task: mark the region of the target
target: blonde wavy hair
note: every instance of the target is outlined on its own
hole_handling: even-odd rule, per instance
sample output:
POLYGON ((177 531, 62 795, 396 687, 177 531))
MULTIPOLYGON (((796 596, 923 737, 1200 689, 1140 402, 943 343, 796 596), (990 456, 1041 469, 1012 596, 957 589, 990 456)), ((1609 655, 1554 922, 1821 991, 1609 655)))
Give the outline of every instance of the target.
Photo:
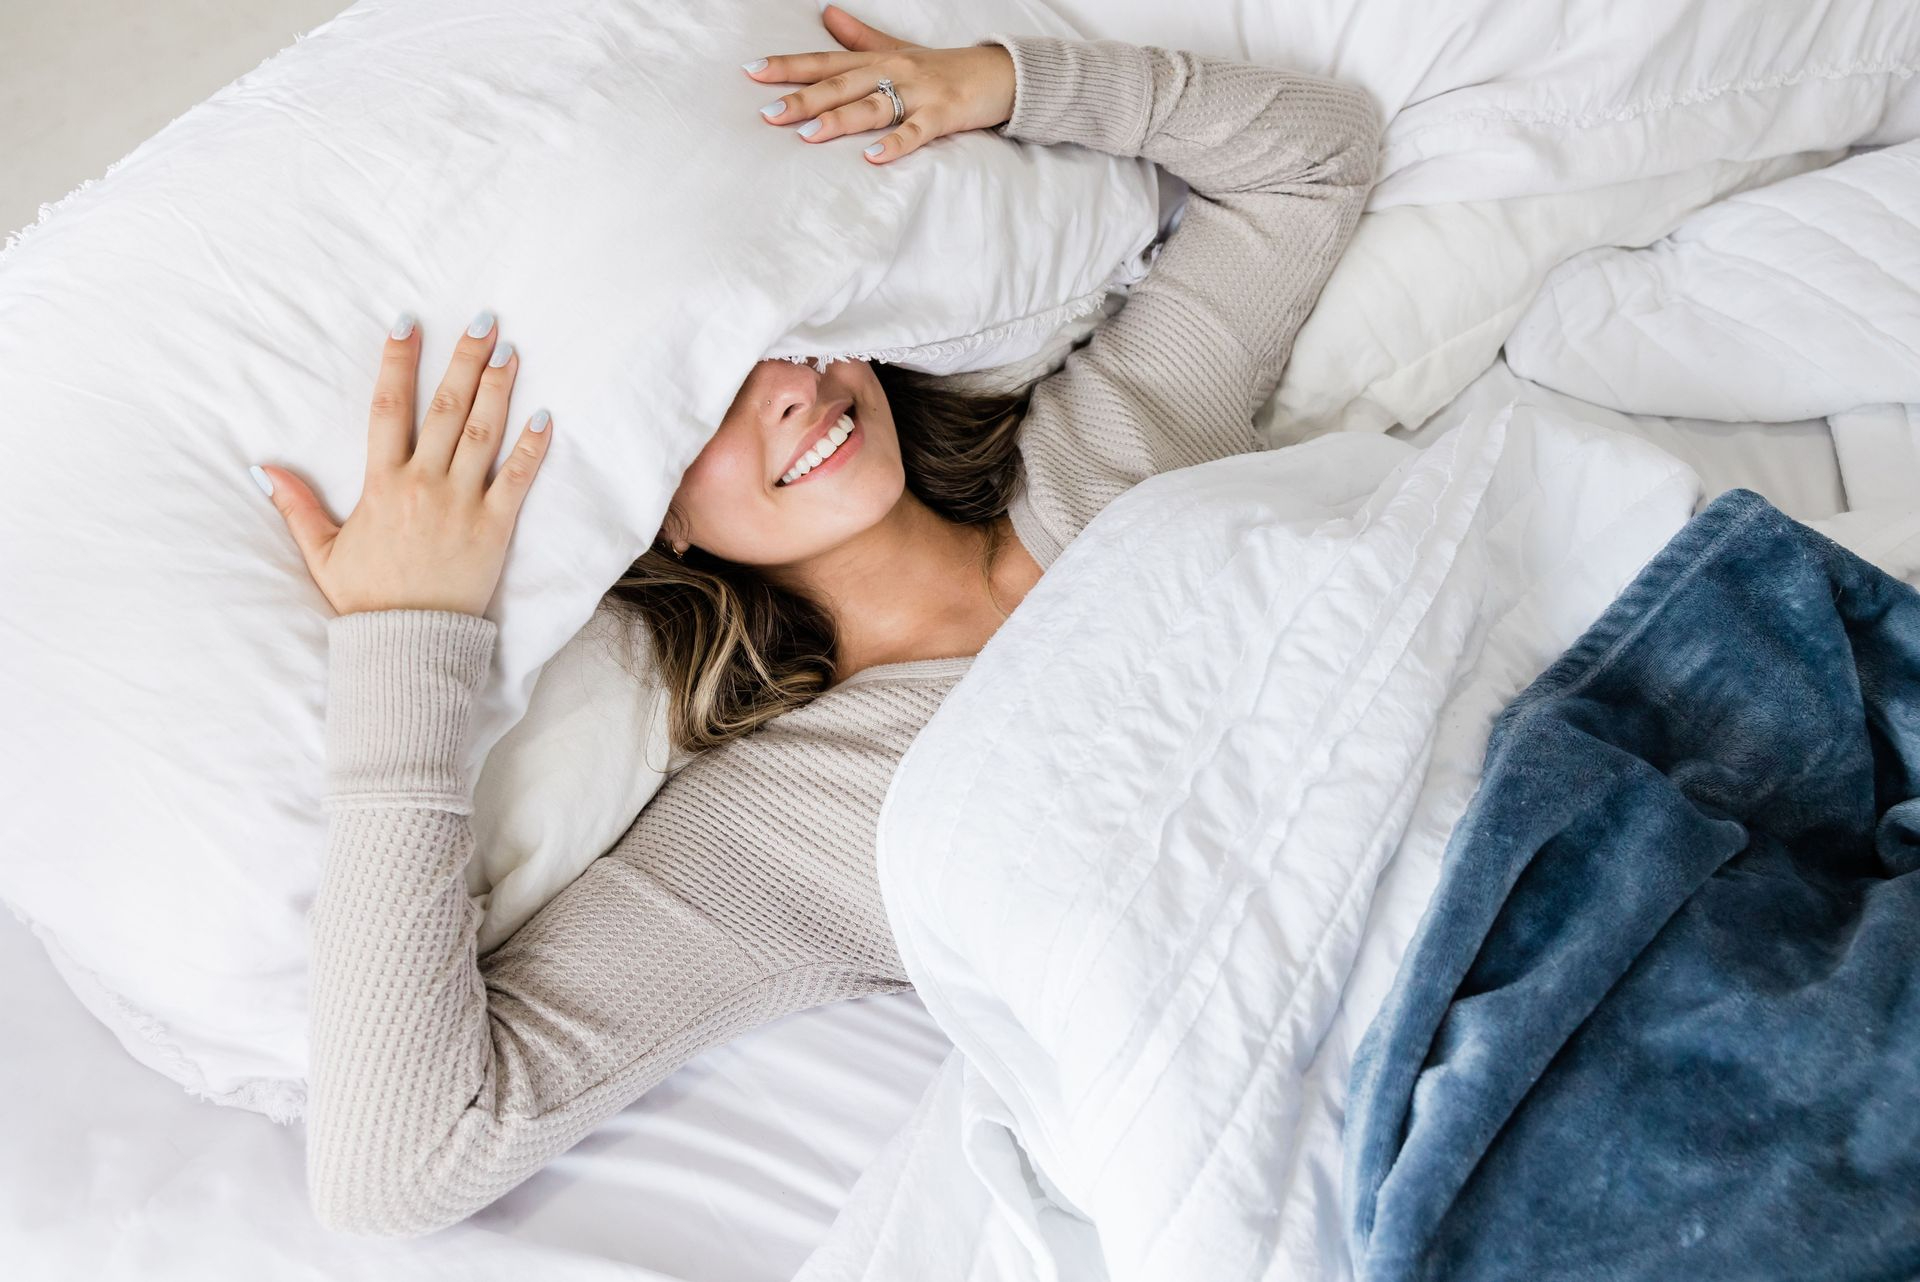
MULTIPOLYGON (((744 737, 773 718, 811 702, 834 683, 835 632, 829 610, 802 593, 774 585, 753 567, 727 561, 692 545, 677 559, 664 542, 655 542, 606 593, 607 605, 645 631, 651 659, 668 692, 671 740, 678 751, 696 753, 744 737)), ((898 435, 907 488, 934 512, 958 524, 985 524, 1007 512, 1018 477, 1017 431, 1028 404, 1030 387, 1014 392, 968 390, 942 378, 877 362, 871 365, 887 397, 898 435)))

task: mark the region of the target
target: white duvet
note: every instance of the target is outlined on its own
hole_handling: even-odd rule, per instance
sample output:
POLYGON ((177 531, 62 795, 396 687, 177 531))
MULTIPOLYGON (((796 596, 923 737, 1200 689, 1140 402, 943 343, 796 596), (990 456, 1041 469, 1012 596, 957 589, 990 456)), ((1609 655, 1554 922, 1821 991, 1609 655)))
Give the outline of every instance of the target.
POLYGON ((1342 1102, 1353 1050, 1385 993, 1435 883, 1446 840, 1476 785, 1492 717, 1582 632, 1692 513, 1701 490, 1693 470, 1656 446, 1529 406, 1477 413, 1423 451, 1390 438, 1345 434, 1157 476, 1118 499, 1087 528, 985 648, 904 758, 880 817, 881 881, 907 972, 957 1048, 912 1118, 867 1173, 802 1279, 1289 1279, 1350 1277, 1340 1191, 1342 1102))

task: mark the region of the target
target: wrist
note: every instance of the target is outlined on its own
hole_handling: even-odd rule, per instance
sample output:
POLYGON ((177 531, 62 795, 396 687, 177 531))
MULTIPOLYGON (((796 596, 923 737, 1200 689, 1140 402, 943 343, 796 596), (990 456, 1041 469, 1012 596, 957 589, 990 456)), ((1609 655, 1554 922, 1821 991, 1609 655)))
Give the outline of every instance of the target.
POLYGON ((489 671, 498 628, 490 619, 451 611, 391 610, 352 613, 328 620, 329 676, 326 716, 326 805, 330 809, 353 805, 415 805, 471 813, 471 783, 464 754, 473 704, 489 671))
POLYGON ((1005 136, 1043 144, 1071 142, 1114 155, 1137 155, 1144 142, 1150 116, 1153 84, 1152 64, 1146 47, 1115 40, 1089 40, 995 33, 977 43, 1001 45, 1014 65, 1015 83, 1009 119, 996 130, 1005 136))
POLYGON ((1011 120, 1016 108, 1017 96, 1017 68, 1011 53, 1003 44, 986 43, 982 46, 988 50, 998 70, 994 80, 997 86, 992 122, 988 127, 1001 132, 1011 120))

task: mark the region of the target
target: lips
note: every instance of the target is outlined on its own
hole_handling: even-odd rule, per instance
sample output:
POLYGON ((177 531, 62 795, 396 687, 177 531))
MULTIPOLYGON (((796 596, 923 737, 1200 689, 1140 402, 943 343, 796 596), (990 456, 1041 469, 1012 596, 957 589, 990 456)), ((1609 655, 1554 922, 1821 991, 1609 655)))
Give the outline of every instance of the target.
POLYGON ((774 476, 773 481, 775 485, 797 464, 810 448, 822 441, 844 413, 850 415, 853 403, 850 397, 827 405, 826 411, 809 428, 802 437, 792 455, 774 476))

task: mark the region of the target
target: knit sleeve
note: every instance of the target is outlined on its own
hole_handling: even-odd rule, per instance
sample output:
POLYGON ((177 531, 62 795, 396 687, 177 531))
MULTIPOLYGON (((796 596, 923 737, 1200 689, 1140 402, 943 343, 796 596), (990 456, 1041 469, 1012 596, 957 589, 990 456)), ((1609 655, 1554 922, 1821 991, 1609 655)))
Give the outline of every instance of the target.
MULTIPOLYGON (((820 913, 847 913, 843 903, 815 909, 806 890, 782 879, 778 850, 725 885, 709 886, 700 869, 714 857, 701 851, 679 882, 651 854, 674 837, 671 823, 639 823, 506 941, 479 959, 475 931, 482 913, 467 893, 464 871, 474 851, 471 795, 460 766, 474 699, 489 670, 498 625, 458 612, 402 610, 348 614, 329 621, 327 852, 311 920, 311 997, 306 1166, 311 1204, 320 1223, 339 1232, 411 1237, 454 1224, 503 1195, 702 1050, 783 1014, 842 997, 906 986, 888 982, 880 965, 811 925, 820 913)), ((738 846, 738 826, 722 822, 713 841, 738 846)))
POLYGON ((995 35, 976 43, 1004 45, 1014 60, 1016 85, 1012 116, 996 132, 1034 143, 1076 143, 1105 153, 1149 158, 1189 185, 1188 203, 1145 278, 1134 285, 1125 302, 1060 369, 1035 385, 1019 437, 1024 481, 1010 507, 1015 532, 1043 569, 1112 498, 1150 475, 1260 448, 1252 423, 1254 411, 1274 392, 1297 332, 1352 235, 1375 172, 1380 126, 1371 98, 1358 87, 1264 65, 1119 41, 995 35))

